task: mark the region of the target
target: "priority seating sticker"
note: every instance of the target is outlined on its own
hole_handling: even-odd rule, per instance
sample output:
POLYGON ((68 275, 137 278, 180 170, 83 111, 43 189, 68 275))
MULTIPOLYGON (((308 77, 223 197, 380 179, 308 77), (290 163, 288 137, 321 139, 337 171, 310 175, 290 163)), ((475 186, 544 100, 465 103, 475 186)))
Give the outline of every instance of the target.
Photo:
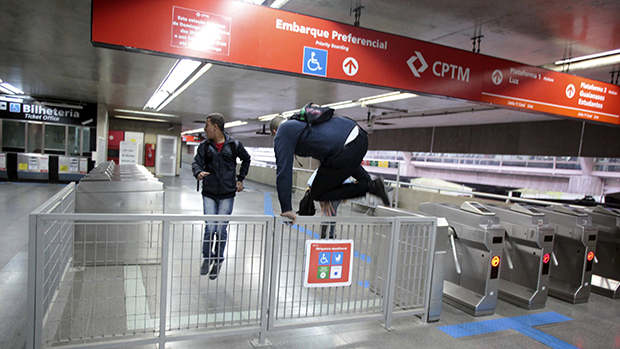
POLYGON ((353 240, 307 240, 305 247, 305 264, 304 287, 315 287, 351 286, 353 252, 354 244, 353 240))

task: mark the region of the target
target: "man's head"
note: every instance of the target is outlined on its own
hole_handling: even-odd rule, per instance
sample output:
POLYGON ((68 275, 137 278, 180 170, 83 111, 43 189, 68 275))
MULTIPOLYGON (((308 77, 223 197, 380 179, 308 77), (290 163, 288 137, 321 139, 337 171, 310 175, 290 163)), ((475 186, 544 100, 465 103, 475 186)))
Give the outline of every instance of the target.
POLYGON ((278 117, 273 118, 270 123, 270 128, 271 134, 275 136, 277 131, 277 130, 282 123, 287 120, 287 119, 281 116, 276 116, 278 117))
POLYGON ((204 129, 206 133, 207 138, 210 140, 214 140, 218 135, 223 134, 224 130, 224 118, 222 114, 216 113, 211 114, 207 115, 204 129))

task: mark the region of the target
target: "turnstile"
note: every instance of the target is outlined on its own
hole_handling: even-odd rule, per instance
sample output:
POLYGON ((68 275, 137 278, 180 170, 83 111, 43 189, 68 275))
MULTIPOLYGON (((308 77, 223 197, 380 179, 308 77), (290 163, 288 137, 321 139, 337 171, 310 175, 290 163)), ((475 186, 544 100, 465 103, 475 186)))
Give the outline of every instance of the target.
POLYGON ((591 282, 592 288, 592 292, 616 299, 620 297, 620 210, 601 206, 597 206, 593 208, 585 208, 584 210, 591 218, 593 223, 598 229, 598 235, 596 247, 596 258, 599 263, 595 263, 591 282))
POLYGON ((503 252, 504 229, 499 223, 499 217, 479 203, 475 202, 465 202, 459 207, 451 204, 439 203, 424 203, 419 205, 419 210, 437 217, 445 217, 448 222, 450 230, 447 251, 445 278, 443 293, 443 301, 475 316, 490 315, 494 313, 497 303, 499 285, 500 263, 503 252))
MULTIPOLYGON (((158 181, 143 165, 116 165, 110 161, 98 165, 80 181, 76 187, 76 213, 157 214, 164 214, 165 200, 165 191, 163 183, 158 181)), ((86 223, 76 221, 75 232, 74 265, 79 266, 154 264, 161 263, 160 243, 163 232, 163 223, 155 221, 123 223, 123 222, 99 224, 90 222, 86 223)))
POLYGON ((549 285, 549 295, 574 304, 588 302, 591 288, 591 280, 595 258, 597 238, 597 229, 592 223, 592 219, 582 210, 565 205, 556 206, 538 209, 548 217, 550 225, 556 232, 553 250, 558 263, 551 265, 549 285))
POLYGON ((499 298, 527 309, 545 308, 548 292, 550 266, 552 258, 555 230, 549 226, 548 218, 541 212, 526 204, 514 204, 508 208, 495 205, 486 205, 488 209, 499 216, 500 223, 506 230, 504 245, 504 259, 506 263, 502 263, 499 285, 499 298))

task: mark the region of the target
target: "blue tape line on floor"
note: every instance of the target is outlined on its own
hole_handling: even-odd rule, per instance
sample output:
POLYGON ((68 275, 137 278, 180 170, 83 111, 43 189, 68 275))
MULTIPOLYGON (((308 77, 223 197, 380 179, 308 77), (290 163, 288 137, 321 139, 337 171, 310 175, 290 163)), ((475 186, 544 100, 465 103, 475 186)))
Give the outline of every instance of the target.
POLYGON ((573 320, 563 315, 553 312, 543 312, 545 313, 534 314, 516 317, 482 321, 468 323, 456 325, 438 327, 438 329, 456 338, 513 329, 549 346, 560 349, 567 348, 575 348, 575 347, 554 337, 532 328, 532 326, 536 326, 573 320), (554 345, 548 344, 553 342, 554 345))
POLYGON ((273 208, 271 198, 271 193, 264 193, 264 214, 267 215, 273 215, 273 208))

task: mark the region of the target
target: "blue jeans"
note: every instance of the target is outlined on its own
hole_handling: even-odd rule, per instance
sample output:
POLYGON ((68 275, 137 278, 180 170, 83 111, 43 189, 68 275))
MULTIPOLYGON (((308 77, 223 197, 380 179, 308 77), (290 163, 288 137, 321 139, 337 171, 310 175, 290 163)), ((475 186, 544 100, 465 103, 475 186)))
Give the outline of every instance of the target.
MULTIPOLYGON (((211 259, 217 259, 216 261, 220 263, 224 262, 224 251, 227 240, 227 227, 228 221, 206 221, 203 243, 203 258, 208 259, 210 264, 211 259)), ((216 200, 203 196, 204 215, 231 215, 233 208, 234 198, 216 200)))

